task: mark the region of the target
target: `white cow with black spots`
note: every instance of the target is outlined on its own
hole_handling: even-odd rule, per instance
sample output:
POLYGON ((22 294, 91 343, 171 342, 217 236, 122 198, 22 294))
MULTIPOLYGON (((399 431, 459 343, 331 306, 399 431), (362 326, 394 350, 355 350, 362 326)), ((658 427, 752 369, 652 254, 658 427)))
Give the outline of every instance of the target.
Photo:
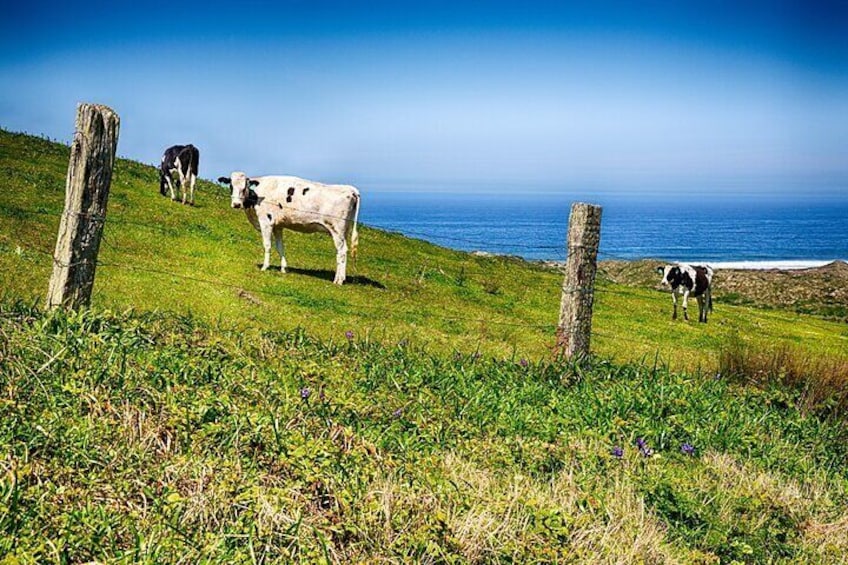
POLYGON ((677 319, 677 299, 675 293, 677 292, 683 296, 683 307, 684 319, 688 320, 688 299, 690 295, 697 299, 699 307, 699 322, 707 323, 707 309, 712 312, 711 284, 713 276, 713 270, 708 266, 692 265, 680 263, 657 267, 657 272, 662 275, 661 285, 670 287, 674 306, 672 319, 677 319))
POLYGON ((360 200, 360 193, 355 187, 348 185, 328 185, 291 176, 274 176, 248 177, 245 173, 236 171, 228 177, 221 177, 217 180, 231 187, 231 204, 233 208, 243 208, 251 224, 261 232, 264 249, 263 271, 269 268, 272 239, 281 259, 281 272, 285 272, 287 265, 284 253, 282 230, 285 228, 304 233, 324 232, 330 235, 335 245, 337 262, 334 283, 342 285, 346 278, 347 251, 350 247, 351 256, 355 257, 358 240, 357 223, 360 200))

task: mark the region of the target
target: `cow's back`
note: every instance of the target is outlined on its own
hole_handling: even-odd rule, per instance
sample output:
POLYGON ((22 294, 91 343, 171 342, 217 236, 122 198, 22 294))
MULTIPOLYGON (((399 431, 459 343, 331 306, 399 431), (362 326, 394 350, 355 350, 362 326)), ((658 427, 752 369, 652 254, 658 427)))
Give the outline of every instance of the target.
POLYGON ((293 221, 315 221, 320 218, 328 222, 345 221, 351 218, 359 199, 359 191, 350 185, 325 184, 292 176, 267 176, 265 177, 251 177, 259 183, 254 189, 258 196, 287 209, 293 221))

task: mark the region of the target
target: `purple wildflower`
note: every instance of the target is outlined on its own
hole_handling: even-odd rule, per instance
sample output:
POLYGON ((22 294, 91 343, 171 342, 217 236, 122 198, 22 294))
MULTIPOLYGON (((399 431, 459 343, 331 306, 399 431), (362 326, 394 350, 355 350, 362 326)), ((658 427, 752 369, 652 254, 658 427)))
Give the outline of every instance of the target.
POLYGON ((646 446, 642 446, 644 447, 640 447, 640 453, 645 457, 651 457, 653 454, 653 450, 646 446))
POLYGON ((687 455, 694 455, 695 450, 694 446, 687 442, 682 444, 681 448, 681 452, 687 455))
POLYGON ((393 418, 397 419, 401 417, 403 414, 403 409, 401 408, 397 408, 392 414, 393 418))
POLYGON ((354 334, 352 330, 348 330, 345 332, 345 336, 348 341, 352 341, 354 337, 354 334))
POLYGON ((300 395, 302 399, 303 400, 307 400, 310 396, 311 392, 309 388, 305 387, 300 390, 300 395))
POLYGON ((519 365, 524 368, 528 367, 529 363, 526 358, 521 358, 519 361, 519 365))
POLYGON ((611 453, 614 457, 619 458, 623 457, 623 448, 619 446, 614 446, 611 451, 611 453))
POLYGON ((642 437, 638 437, 635 441, 636 445, 641 449, 645 448, 647 444, 646 442, 642 437))

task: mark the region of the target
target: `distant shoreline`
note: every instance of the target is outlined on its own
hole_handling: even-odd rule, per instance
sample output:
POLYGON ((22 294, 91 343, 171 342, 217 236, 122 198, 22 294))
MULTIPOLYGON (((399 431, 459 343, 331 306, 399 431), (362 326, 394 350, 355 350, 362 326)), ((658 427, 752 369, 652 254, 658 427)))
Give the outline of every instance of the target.
POLYGON ((839 262, 848 263, 848 260, 842 259, 834 259, 832 260, 773 260, 751 261, 730 261, 708 262, 700 262, 703 264, 707 264, 716 269, 757 270, 798 270, 822 267, 835 262, 839 262))
MULTIPOLYGON (((848 266, 848 259, 834 259, 832 260, 763 260, 741 261, 698 261, 684 262, 697 265, 708 265, 714 269, 719 270, 768 270, 789 271, 820 268, 835 263, 842 263, 848 266)), ((651 258, 633 259, 616 259, 611 261, 618 263, 632 263, 647 261, 654 261, 658 263, 674 263, 678 261, 667 261, 651 258)), ((560 268, 564 266, 564 261, 541 260, 540 262, 549 266, 560 268)), ((602 258, 601 262, 605 262, 602 258)))

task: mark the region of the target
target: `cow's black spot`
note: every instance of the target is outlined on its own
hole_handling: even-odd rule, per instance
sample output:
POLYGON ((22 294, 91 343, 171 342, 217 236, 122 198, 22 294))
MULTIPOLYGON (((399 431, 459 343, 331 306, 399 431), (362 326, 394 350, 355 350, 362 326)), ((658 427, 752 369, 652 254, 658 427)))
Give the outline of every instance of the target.
POLYGON ((282 205, 283 204, 278 203, 278 207, 281 209, 283 208, 282 205))
POLYGON ((272 216, 269 212, 267 215, 268 220, 270 221, 272 220, 272 216))
POLYGON ((687 289, 691 291, 693 289, 694 283, 691 278, 688 272, 684 272, 680 278, 682 283, 687 289))
POLYGON ((295 190, 295 188, 294 187, 290 187, 287 192, 287 196, 286 200, 288 204, 289 203, 292 202, 292 198, 294 194, 295 190))
POLYGON ((306 194, 309 190, 308 186, 307 188, 304 188, 302 192, 302 195, 306 195, 306 194))
POLYGON ((709 282, 707 278, 707 272, 704 267, 696 266, 694 268, 696 273, 696 277, 694 291, 693 295, 698 296, 705 292, 709 285, 709 282))
POLYGON ((244 201, 244 208, 251 208, 255 207, 258 203, 259 198, 256 192, 249 189, 247 198, 244 201))

